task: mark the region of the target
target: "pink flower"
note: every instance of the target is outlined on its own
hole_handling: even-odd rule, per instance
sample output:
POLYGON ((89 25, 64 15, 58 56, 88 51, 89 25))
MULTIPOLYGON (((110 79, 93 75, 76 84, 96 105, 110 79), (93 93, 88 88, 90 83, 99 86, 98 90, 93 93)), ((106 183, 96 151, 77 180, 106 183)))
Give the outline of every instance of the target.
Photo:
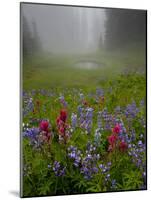
POLYGON ((64 136, 65 134, 65 129, 66 131, 65 127, 61 126, 59 129, 59 131, 60 135, 64 136))
POLYGON ((68 124, 66 123, 67 117, 67 111, 64 109, 63 108, 60 112, 60 115, 57 117, 56 122, 58 130, 59 135, 63 136, 65 139, 66 131, 67 127, 68 129, 68 124))
POLYGON ((108 139, 109 144, 113 147, 114 146, 117 139, 117 136, 114 134, 113 134, 109 136, 108 139))
POLYGON ((51 133, 49 132, 45 132, 44 130, 43 134, 45 142, 46 140, 48 143, 51 137, 51 133))
POLYGON ((108 150, 108 151, 112 151, 113 149, 112 145, 109 145, 108 150))
POLYGON ((121 128, 119 124, 115 124, 117 125, 113 128, 113 133, 119 134, 118 133, 120 132, 121 128))
POLYGON ((42 131, 44 131, 48 132, 49 124, 50 123, 46 120, 43 120, 41 121, 39 126, 42 131))
POLYGON ((66 122, 67 116, 67 111, 64 109, 63 108, 60 112, 60 119, 64 122, 66 122))
POLYGON ((120 152, 121 151, 123 152, 127 150, 128 146, 126 142, 122 141, 121 141, 119 145, 120 152))
POLYGON ((61 120, 60 116, 58 117, 57 118, 56 123, 58 127, 63 125, 65 123, 61 120))

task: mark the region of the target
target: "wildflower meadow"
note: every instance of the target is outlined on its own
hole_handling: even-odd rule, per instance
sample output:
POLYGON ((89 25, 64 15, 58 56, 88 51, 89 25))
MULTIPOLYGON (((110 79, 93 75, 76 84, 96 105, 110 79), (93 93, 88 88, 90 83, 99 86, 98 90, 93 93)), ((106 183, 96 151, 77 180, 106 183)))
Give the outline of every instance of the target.
POLYGON ((138 190, 147 190, 147 136, 146 114, 147 92, 146 57, 146 11, 140 10, 94 8, 38 4, 21 3, 21 40, 22 44, 21 73, 21 175, 21 197, 28 197, 62 195, 138 190))
POLYGON ((146 108, 144 95, 136 99, 131 87, 135 87, 137 93, 145 79, 139 75, 133 74, 119 76, 118 80, 114 83, 114 87, 104 88, 96 88, 96 90, 86 92, 81 89, 76 88, 60 90, 61 89, 23 91, 23 173, 24 196, 57 195, 83 193, 88 193, 113 191, 146 189, 146 108), (125 86, 123 95, 123 86, 129 79, 129 85, 125 86), (135 81, 138 85, 133 85, 135 81), (129 96, 126 94, 132 94, 129 96))

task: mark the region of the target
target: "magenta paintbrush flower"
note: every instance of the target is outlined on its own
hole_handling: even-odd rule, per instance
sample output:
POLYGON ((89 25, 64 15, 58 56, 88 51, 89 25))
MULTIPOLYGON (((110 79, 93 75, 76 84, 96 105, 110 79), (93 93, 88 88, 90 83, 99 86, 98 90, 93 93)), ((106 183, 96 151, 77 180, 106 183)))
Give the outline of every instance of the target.
POLYGON ((47 120, 43 120, 41 121, 39 126, 42 131, 44 131, 48 132, 49 126, 49 122, 47 120))

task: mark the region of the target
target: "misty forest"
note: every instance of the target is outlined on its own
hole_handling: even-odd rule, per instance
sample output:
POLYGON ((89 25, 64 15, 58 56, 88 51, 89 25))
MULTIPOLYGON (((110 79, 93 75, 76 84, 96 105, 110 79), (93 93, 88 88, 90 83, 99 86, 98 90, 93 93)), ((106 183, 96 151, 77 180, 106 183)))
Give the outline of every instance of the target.
POLYGON ((141 190, 146 189, 146 68, 146 10, 144 10, 79 7, 21 3, 21 61, 22 67, 21 71, 22 81, 22 160, 22 196, 36 196, 106 192, 112 191, 141 190))

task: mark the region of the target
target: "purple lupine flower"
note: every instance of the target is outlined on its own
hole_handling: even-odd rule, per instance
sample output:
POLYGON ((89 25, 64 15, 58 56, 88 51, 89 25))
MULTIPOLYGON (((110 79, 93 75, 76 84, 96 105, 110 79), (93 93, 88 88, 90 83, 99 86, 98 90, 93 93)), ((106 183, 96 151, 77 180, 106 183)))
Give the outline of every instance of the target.
POLYGON ((138 142, 138 146, 140 147, 144 144, 143 143, 140 139, 138 142))
POLYGON ((138 141, 136 145, 134 144, 133 143, 129 149, 128 154, 130 157, 131 155, 132 161, 141 171, 143 170, 143 166, 145 166, 144 153, 145 155, 145 148, 146 148, 142 141, 140 141, 142 140, 138 141))
POLYGON ((78 113, 79 117, 82 111, 83 110, 81 105, 78 105, 77 109, 78 113))
POLYGON ((107 165, 109 167, 113 164, 110 162, 108 162, 107 165))
POLYGON ((81 161, 81 157, 76 156, 74 160, 74 163, 73 163, 75 167, 79 167, 80 161, 81 161))
POLYGON ((140 106, 142 107, 146 104, 145 103, 143 98, 140 102, 140 106))
POLYGON ((84 94, 82 93, 79 94, 80 98, 81 103, 84 99, 84 94))
POLYGON ((100 158, 100 154, 96 154, 96 160, 99 160, 100 158))
POLYGON ((39 93, 44 96, 45 96, 46 92, 46 90, 42 89, 40 89, 39 93))
POLYGON ((30 128, 26 129, 23 133, 23 137, 29 138, 30 144, 31 146, 32 144, 33 148, 40 148, 43 143, 44 142, 40 140, 40 129, 38 128, 30 128))
POLYGON ((55 161, 53 165, 53 169, 55 176, 64 176, 65 175, 65 171, 66 167, 61 166, 60 163, 61 162, 55 161))
POLYGON ((100 145, 101 140, 101 136, 100 129, 96 129, 95 132, 94 138, 94 142, 97 147, 100 145))
POLYGON ((104 90, 100 88, 97 88, 96 91, 96 101, 98 102, 100 98, 104 96, 104 90))
POLYGON ((125 113, 126 117, 129 117, 127 118, 132 119, 136 117, 139 111, 139 109, 137 107, 135 102, 133 100, 132 104, 129 104, 126 108, 125 113))
POLYGON ((67 102, 65 100, 64 96, 62 94, 59 98, 61 104, 65 107, 67 107, 67 102))
POLYGON ((138 167, 142 164, 142 160, 141 159, 137 159, 136 164, 137 168, 138 167))
POLYGON ((108 174, 110 173, 106 174, 105 179, 106 182, 110 180, 110 174, 108 174))
POLYGON ((54 163, 53 170, 55 171, 59 170, 60 166, 60 162, 56 161, 54 163))
POLYGON ((93 175, 94 174, 98 172, 98 170, 96 166, 96 162, 100 157, 100 155, 95 153, 96 149, 96 147, 94 146, 89 142, 88 141, 86 153, 84 157, 81 151, 76 148, 72 146, 71 145, 68 149, 69 152, 68 155, 73 161, 73 165, 80 168, 80 172, 83 174, 85 179, 91 179, 93 175), (73 155, 72 153, 74 153, 74 157, 73 155))
POLYGON ((92 155, 91 154, 87 154, 85 158, 85 161, 89 161, 92 160, 92 155))
POLYGON ((60 176, 64 176, 65 174, 66 167, 64 167, 64 168, 60 170, 59 175, 60 176))
POLYGON ((79 121, 80 127, 84 122, 85 121, 84 118, 85 118, 84 109, 81 105, 78 106, 78 111, 79 121))
POLYGON ((23 169, 23 176, 28 176, 31 170, 31 166, 26 164, 24 164, 23 169))
POLYGON ((102 127, 101 116, 101 112, 99 110, 97 117, 97 124, 99 129, 103 128, 102 127))
POLYGON ((77 115, 73 113, 72 112, 71 119, 71 126, 73 130, 77 127, 77 115))
POLYGON ((102 173, 104 174, 110 170, 111 164, 109 161, 109 165, 101 164, 99 165, 99 169, 100 168, 102 173))
POLYGON ((118 186, 116 186, 117 183, 115 179, 114 178, 111 182, 111 188, 114 189, 118 186))
POLYGON ((97 88, 96 91, 96 95, 100 97, 100 96, 104 96, 104 90, 100 88, 97 88))
POLYGON ((106 164, 100 164, 99 167, 101 171, 102 175, 103 173, 104 179, 105 183, 104 181, 105 184, 111 181, 110 175, 109 171, 110 173, 111 164, 113 163, 109 162, 105 165, 106 164))
POLYGON ((25 101, 25 105, 23 109, 23 116, 25 116, 29 114, 31 111, 32 113, 34 109, 34 105, 33 100, 34 99, 30 98, 25 101))
POLYGON ((78 167, 81 161, 81 151, 77 149, 77 147, 70 146, 69 148, 68 146, 68 152, 69 150, 68 157, 72 159, 73 159, 74 163, 74 166, 77 167, 78 167))
POLYGON ((85 128, 88 134, 91 132, 92 126, 93 110, 93 108, 88 108, 86 109, 85 122, 85 128))
POLYGON ((26 98, 28 94, 27 93, 27 92, 23 90, 22 94, 23 98, 26 98))
POLYGON ((33 97, 36 93, 36 90, 34 89, 32 89, 31 93, 33 97))
POLYGON ((146 177, 146 173, 145 170, 142 174, 143 177, 146 177))
MULTIPOLYGON (((22 125, 23 131, 23 133, 27 132, 25 131, 29 129, 29 123, 26 123, 25 125, 24 121, 22 125)), ((23 135, 24 137, 24 134, 23 135)))
POLYGON ((105 119, 107 118, 107 113, 108 115, 107 110, 107 108, 104 108, 102 112, 102 116, 104 120, 105 119))
POLYGON ((86 146, 86 152, 87 154, 92 153, 94 153, 96 151, 96 147, 92 144, 91 143, 89 140, 86 146))
POLYGON ((121 107, 119 106, 118 105, 115 109, 115 113, 120 114, 121 112, 121 107))
POLYGON ((71 145, 72 146, 68 147, 68 151, 76 151, 77 149, 78 148, 71 145))
POLYGON ((78 107, 79 123, 81 128, 85 129, 87 133, 90 133, 91 131, 92 126, 93 110, 92 108, 87 108, 89 107, 85 108, 81 107, 83 106, 78 106, 78 107))
POLYGON ((114 125, 118 124, 119 129, 118 136, 121 141, 125 141, 123 142, 129 143, 129 139, 130 140, 127 134, 126 133, 126 129, 122 120, 123 119, 115 119, 114 125))
POLYGON ((23 132, 23 137, 29 137, 27 138, 35 139, 37 135, 38 135, 40 131, 39 128, 27 128, 25 132, 23 132))
POLYGON ((131 141, 135 141, 136 138, 136 134, 134 129, 133 128, 130 132, 131 136, 131 141))
POLYGON ((84 174, 84 178, 87 179, 91 179, 92 177, 90 170, 85 166, 83 164, 83 168, 82 166, 80 170, 82 174, 83 173, 84 174))
POLYGON ((102 165, 101 163, 99 166, 100 169, 103 169, 104 167, 103 163, 102 165))
POLYGON ((128 144, 128 148, 131 148, 133 146, 130 144, 128 144))
POLYGON ((51 165, 49 163, 48 166, 49 170, 51 167, 51 165))
POLYGON ((103 112, 102 110, 102 116, 101 114, 103 121, 104 119, 105 124, 104 122, 104 129, 109 130, 111 129, 111 123, 113 122, 113 118, 112 115, 107 112, 107 108, 104 108, 103 112))
POLYGON ((97 167, 94 166, 92 169, 92 170, 94 173, 98 173, 98 171, 99 171, 97 167))

